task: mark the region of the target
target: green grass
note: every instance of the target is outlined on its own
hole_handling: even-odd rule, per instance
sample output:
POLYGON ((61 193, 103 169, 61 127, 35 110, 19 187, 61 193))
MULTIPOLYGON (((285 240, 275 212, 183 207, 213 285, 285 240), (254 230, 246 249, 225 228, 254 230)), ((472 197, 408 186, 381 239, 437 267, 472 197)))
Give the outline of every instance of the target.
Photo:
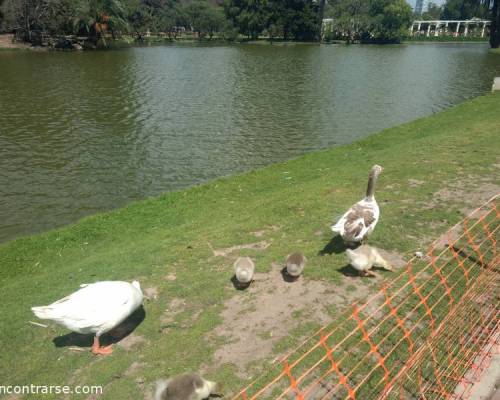
MULTIPOLYGON (((381 219, 369 243, 407 256, 462 218, 461 209, 477 200, 466 198, 485 183, 499 183, 500 173, 498 151, 500 147, 500 94, 491 94, 468 102, 441 113, 381 132, 356 143, 309 154, 288 162, 135 203, 118 210, 89 217, 73 225, 0 245, 1 325, 0 384, 106 385, 101 399, 138 398, 160 377, 209 366, 210 377, 224 382, 227 393, 245 383, 236 374, 233 364, 210 368, 214 351, 232 338, 214 340, 210 334, 222 321, 220 314, 226 299, 239 295, 230 282, 233 258, 213 256, 208 244, 220 248, 266 240, 272 243, 265 251, 245 250, 240 253, 253 256, 259 273, 270 271, 272 261, 282 261, 292 248, 304 252, 309 261, 305 279, 321 279, 340 286, 343 276, 337 271, 345 265, 344 254, 318 255, 331 240, 329 225, 334 218, 364 194, 368 170, 376 162, 385 167, 378 186, 377 196, 381 209, 381 219), (31 325, 27 321, 36 321, 30 310, 30 306, 46 304, 74 291, 80 283, 108 279, 139 280, 144 288, 156 287, 159 298, 144 302, 145 318, 133 333, 146 339, 129 350, 116 346, 112 356, 101 358, 54 345, 53 339, 69 332, 52 324, 46 329, 31 325), (163 330, 161 320, 172 299, 185 300, 186 308, 172 317, 174 321, 163 330), (458 197, 433 202, 433 194, 458 182, 459 176, 464 178, 458 197), (136 371, 127 371, 134 361, 145 364, 136 371), (265 230, 264 236, 257 238, 252 232, 265 230), (176 280, 165 279, 168 274, 175 274, 176 280), (421 181, 415 186, 408 179, 421 181)), ((294 335, 284 339, 274 347, 281 353, 296 345, 300 338, 316 329, 318 325, 308 321, 294 330, 294 335)), ((259 364, 264 368, 274 354, 259 364)))
POLYGON ((490 51, 491 53, 500 55, 500 48, 495 48, 497 49, 490 49, 490 51))

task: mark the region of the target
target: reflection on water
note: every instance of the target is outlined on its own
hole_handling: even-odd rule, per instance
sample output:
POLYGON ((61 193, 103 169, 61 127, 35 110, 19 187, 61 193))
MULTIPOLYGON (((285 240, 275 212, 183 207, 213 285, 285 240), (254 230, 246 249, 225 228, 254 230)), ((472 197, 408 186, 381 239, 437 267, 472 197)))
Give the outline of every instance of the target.
POLYGON ((0 52, 0 241, 74 221, 84 215, 120 206, 130 201, 278 161, 330 145, 346 143, 388 127, 432 113, 488 91, 494 76, 500 73, 500 59, 488 53, 486 45, 438 45, 364 46, 321 46, 311 45, 265 46, 261 45, 158 47, 103 52, 69 53, 0 52))

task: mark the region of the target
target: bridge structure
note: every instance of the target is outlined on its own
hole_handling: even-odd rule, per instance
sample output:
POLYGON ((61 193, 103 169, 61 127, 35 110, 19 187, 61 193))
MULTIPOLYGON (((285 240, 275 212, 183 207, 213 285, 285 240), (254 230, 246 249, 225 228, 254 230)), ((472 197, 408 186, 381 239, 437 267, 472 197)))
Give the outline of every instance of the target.
POLYGON ((491 21, 474 18, 470 20, 417 20, 413 22, 410 28, 410 36, 445 36, 449 35, 457 37, 461 36, 465 37, 470 36, 477 36, 484 37, 486 33, 486 29, 491 26, 491 21))

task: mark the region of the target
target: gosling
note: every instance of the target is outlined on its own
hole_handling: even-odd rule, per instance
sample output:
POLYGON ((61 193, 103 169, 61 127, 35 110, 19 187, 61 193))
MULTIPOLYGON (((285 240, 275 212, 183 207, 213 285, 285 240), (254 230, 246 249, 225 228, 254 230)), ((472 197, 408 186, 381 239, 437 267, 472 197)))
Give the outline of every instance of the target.
POLYGON ((186 374, 178 375, 172 378, 158 381, 154 399, 157 400, 200 400, 208 398, 211 394, 215 394, 218 389, 219 391, 219 385, 215 382, 207 380, 195 373, 186 374))
POLYGON ((238 282, 243 286, 247 286, 252 282, 253 278, 255 267, 254 263, 250 257, 239 257, 234 264, 235 275, 238 282))
POLYGON ((371 276, 377 276, 371 270, 374 266, 385 269, 389 271, 393 270, 391 266, 380 254, 377 249, 368 245, 362 245, 357 248, 353 250, 351 249, 346 249, 346 253, 351 266, 355 268, 362 276, 370 275, 371 276))
POLYGON ((296 252, 287 256, 286 263, 286 271, 288 275, 294 278, 298 278, 302 274, 305 264, 307 260, 305 256, 302 253, 296 252))

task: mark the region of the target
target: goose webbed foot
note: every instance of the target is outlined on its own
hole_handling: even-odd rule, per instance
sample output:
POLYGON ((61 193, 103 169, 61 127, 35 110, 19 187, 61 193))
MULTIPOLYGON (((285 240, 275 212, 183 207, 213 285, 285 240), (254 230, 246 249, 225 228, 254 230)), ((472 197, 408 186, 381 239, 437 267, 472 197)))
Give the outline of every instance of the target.
POLYGON ((112 345, 106 346, 100 346, 99 338, 96 335, 94 338, 94 342, 92 347, 91 350, 92 353, 98 355, 108 355, 112 353, 113 352, 112 347, 112 345))

